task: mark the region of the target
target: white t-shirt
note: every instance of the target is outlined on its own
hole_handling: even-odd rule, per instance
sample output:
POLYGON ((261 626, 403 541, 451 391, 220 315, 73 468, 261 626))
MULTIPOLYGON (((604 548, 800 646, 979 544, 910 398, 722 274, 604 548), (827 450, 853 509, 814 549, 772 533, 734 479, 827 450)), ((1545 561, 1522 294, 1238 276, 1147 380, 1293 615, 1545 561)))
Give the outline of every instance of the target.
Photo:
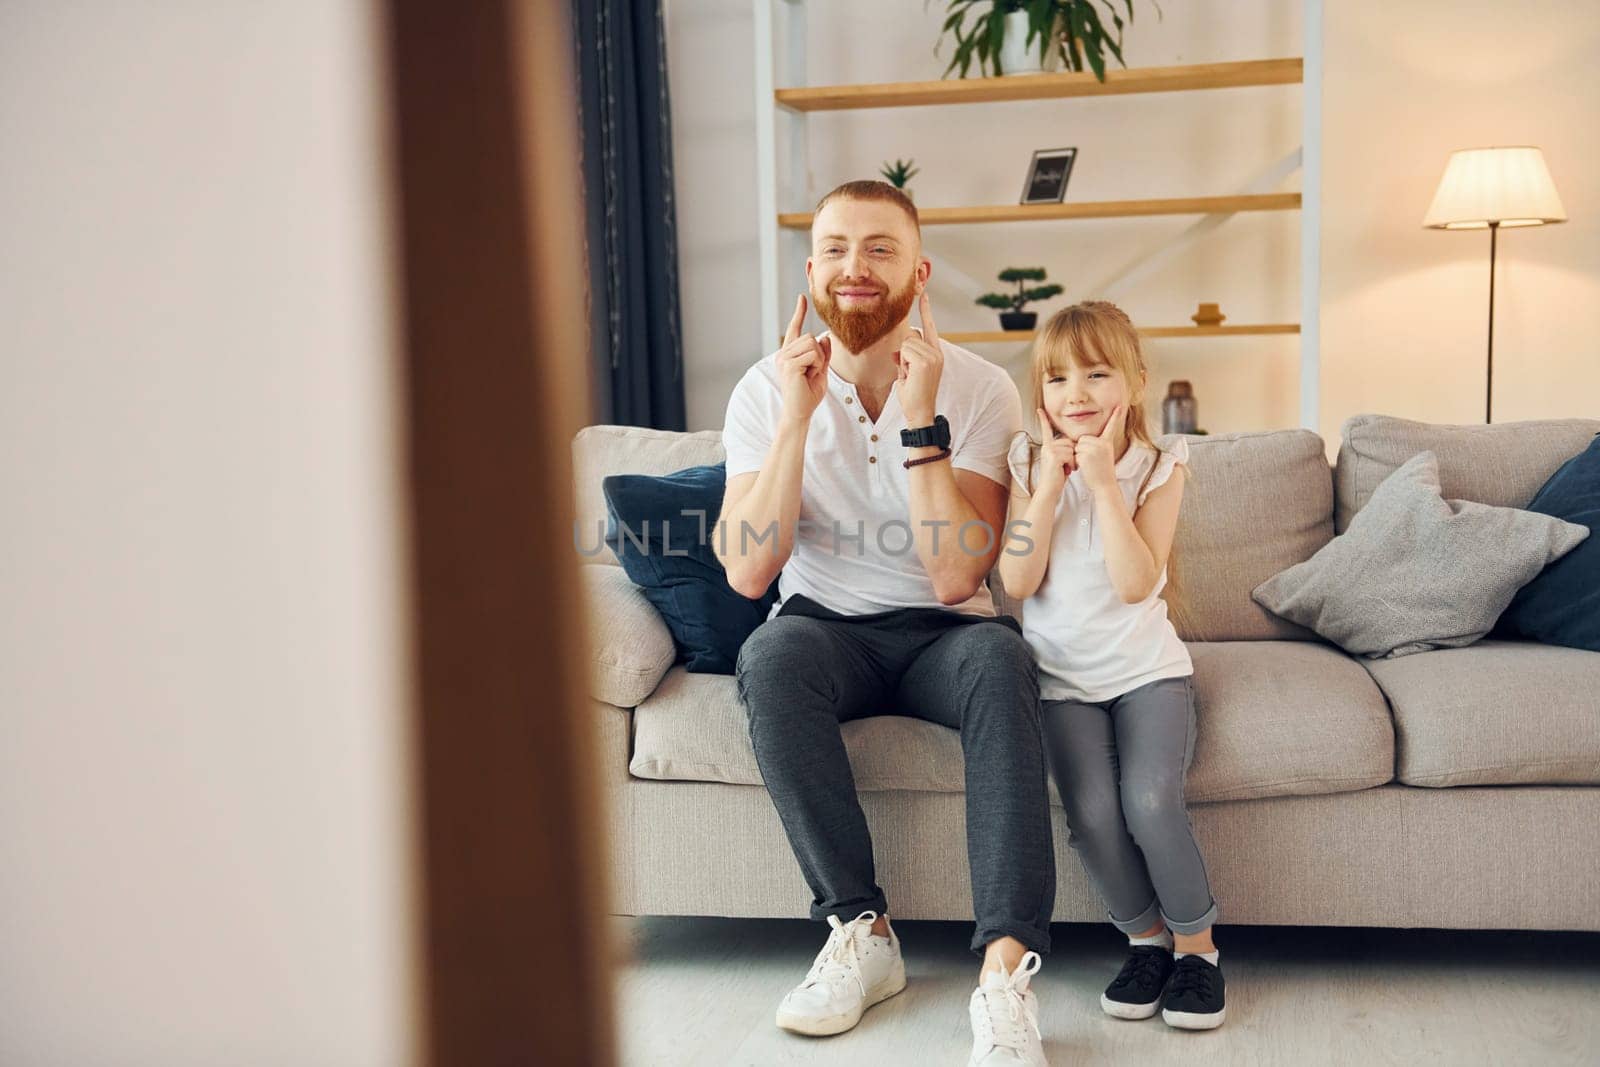
MULTIPOLYGON (((894 388, 875 423, 864 412, 857 389, 829 368, 827 393, 812 416, 806 441, 799 525, 792 555, 782 570, 774 616, 789 597, 799 593, 841 614, 868 614, 903 608, 942 606, 916 549, 911 524, 909 478, 899 432, 907 426, 894 388)), ((981 474, 1003 486, 1009 485, 1007 450, 1021 420, 1017 389, 1004 369, 948 342, 942 342, 944 363, 936 398, 936 412, 949 420, 953 467, 981 474)), ((729 479, 759 470, 765 461, 783 408, 774 352, 749 368, 729 399, 723 434, 729 479)), ((949 609, 966 614, 993 617, 995 608, 986 582, 970 599, 949 609)), ((938 527, 938 551, 958 551, 955 526, 938 527)), ((966 544, 974 556, 987 547, 989 535, 976 526, 968 531, 966 544)), ((741 532, 731 529, 726 533, 732 546, 741 532)), ((765 532, 755 531, 746 544, 765 532)))
MULTIPOLYGON (((1095 521, 1093 495, 1079 470, 1069 476, 1055 515, 1048 568, 1036 594, 1023 602, 1023 632, 1039 663, 1041 698, 1048 700, 1105 701, 1159 679, 1193 675, 1192 660, 1168 618, 1166 603, 1159 596, 1167 581, 1165 568, 1149 596, 1135 604, 1124 603, 1114 588, 1105 559, 1099 524, 1095 521)), ((1188 462, 1188 443, 1180 437, 1163 452, 1133 441, 1115 467, 1116 479, 1131 512, 1170 477, 1177 464, 1188 462)), ((1036 470, 1030 479, 1028 440, 1018 437, 1009 456, 1010 469, 1022 491, 1037 482, 1036 470)))

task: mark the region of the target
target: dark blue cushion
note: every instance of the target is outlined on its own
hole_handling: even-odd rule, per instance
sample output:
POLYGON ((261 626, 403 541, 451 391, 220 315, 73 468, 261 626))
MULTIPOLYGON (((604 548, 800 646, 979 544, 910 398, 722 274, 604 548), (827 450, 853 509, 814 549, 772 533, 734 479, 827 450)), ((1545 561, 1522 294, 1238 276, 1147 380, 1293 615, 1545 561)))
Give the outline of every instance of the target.
POLYGON ((1600 651, 1600 434, 1586 448, 1556 471, 1528 504, 1527 509, 1588 527, 1591 535, 1565 556, 1550 565, 1517 593, 1497 624, 1495 635, 1526 638, 1550 644, 1600 651))
POLYGON ((733 590, 710 540, 720 511, 725 484, 725 464, 689 468, 665 476, 617 475, 606 477, 602 485, 609 516, 607 541, 619 557, 627 574, 662 615, 677 645, 678 659, 690 672, 733 674, 739 648, 752 631, 766 618, 777 595, 776 579, 760 600, 751 601, 733 590))

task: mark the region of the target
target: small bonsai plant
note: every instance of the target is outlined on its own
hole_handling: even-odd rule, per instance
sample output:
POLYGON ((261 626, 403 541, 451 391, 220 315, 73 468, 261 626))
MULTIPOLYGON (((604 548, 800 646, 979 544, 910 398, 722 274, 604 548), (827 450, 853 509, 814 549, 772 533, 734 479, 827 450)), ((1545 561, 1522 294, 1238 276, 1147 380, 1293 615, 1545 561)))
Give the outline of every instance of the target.
MULTIPOLYGON (((1099 81, 1104 82, 1107 52, 1126 68, 1121 49, 1125 22, 1118 8, 1126 12, 1128 23, 1134 19, 1132 0, 1033 0, 950 0, 939 42, 948 34, 955 38, 955 48, 944 76, 957 69, 964 79, 976 58, 980 74, 1002 75, 1007 73, 1001 58, 1005 46, 1007 15, 1026 14, 1026 36, 1020 55, 1037 46, 1041 65, 1054 51, 1071 71, 1092 70, 1099 81), (1112 24, 1110 29, 1105 25, 1098 7, 1103 7, 1112 24), (969 15, 974 16, 970 28, 965 24, 969 15)), ((1014 41, 1007 51, 1017 56, 1014 41)), ((1013 22, 1013 31, 1020 28, 1021 20, 1013 22)))
POLYGON ((896 160, 891 162, 885 162, 880 171, 881 176, 887 181, 898 189, 906 190, 910 179, 920 172, 914 165, 914 160, 896 160))
POLYGON ((1002 330, 1031 330, 1036 326, 1037 313, 1022 310, 1029 303, 1044 300, 1063 293, 1063 286, 1053 283, 1028 287, 1026 282, 1043 282, 1047 276, 1045 268, 1024 268, 1010 267, 997 274, 1000 281, 1016 284, 1016 292, 1012 294, 988 293, 978 298, 976 304, 1002 310, 999 317, 1002 330))

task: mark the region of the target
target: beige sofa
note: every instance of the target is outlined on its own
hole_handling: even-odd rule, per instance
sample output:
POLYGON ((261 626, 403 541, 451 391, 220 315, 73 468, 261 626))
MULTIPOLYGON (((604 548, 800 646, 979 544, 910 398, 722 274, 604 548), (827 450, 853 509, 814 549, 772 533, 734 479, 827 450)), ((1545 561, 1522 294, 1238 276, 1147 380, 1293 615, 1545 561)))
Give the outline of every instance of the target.
MULTIPOLYGON (((1445 496, 1522 507, 1560 463, 1584 447, 1600 425, 1588 419, 1452 428, 1363 415, 1348 422, 1334 468, 1318 435, 1301 430, 1191 438, 1193 476, 1178 537, 1183 624, 1196 669, 1199 737, 1186 791, 1224 923, 1600 930, 1600 653, 1499 640, 1383 661, 1355 659, 1254 604, 1249 592, 1265 578, 1312 555, 1349 522, 1385 475, 1422 449, 1438 453, 1445 496)), ((582 562, 592 619, 593 699, 607 802, 615 913, 803 917, 810 898, 760 779, 731 677, 691 674, 676 666, 670 633, 607 550, 582 562)), ((934 724, 885 715, 842 728, 876 847, 879 880, 901 918, 971 918, 958 735, 934 724)), ((581 544, 592 545, 605 515, 600 479, 611 473, 662 473, 722 459, 720 435, 601 426, 584 429, 573 443, 581 544)), ((1056 921, 1099 921, 1104 914, 1068 844, 1060 806, 1054 812, 1058 877, 1056 921)))

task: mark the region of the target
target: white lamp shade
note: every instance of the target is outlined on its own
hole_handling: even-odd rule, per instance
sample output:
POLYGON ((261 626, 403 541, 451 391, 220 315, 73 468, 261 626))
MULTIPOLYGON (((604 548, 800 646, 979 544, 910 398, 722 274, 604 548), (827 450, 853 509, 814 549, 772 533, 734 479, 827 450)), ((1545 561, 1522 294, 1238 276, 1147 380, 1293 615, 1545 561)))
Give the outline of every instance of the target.
POLYGON ((1481 229, 1493 222, 1505 227, 1528 226, 1566 221, 1566 214, 1539 147, 1492 147, 1455 151, 1451 156, 1424 221, 1424 227, 1448 229, 1481 229))

